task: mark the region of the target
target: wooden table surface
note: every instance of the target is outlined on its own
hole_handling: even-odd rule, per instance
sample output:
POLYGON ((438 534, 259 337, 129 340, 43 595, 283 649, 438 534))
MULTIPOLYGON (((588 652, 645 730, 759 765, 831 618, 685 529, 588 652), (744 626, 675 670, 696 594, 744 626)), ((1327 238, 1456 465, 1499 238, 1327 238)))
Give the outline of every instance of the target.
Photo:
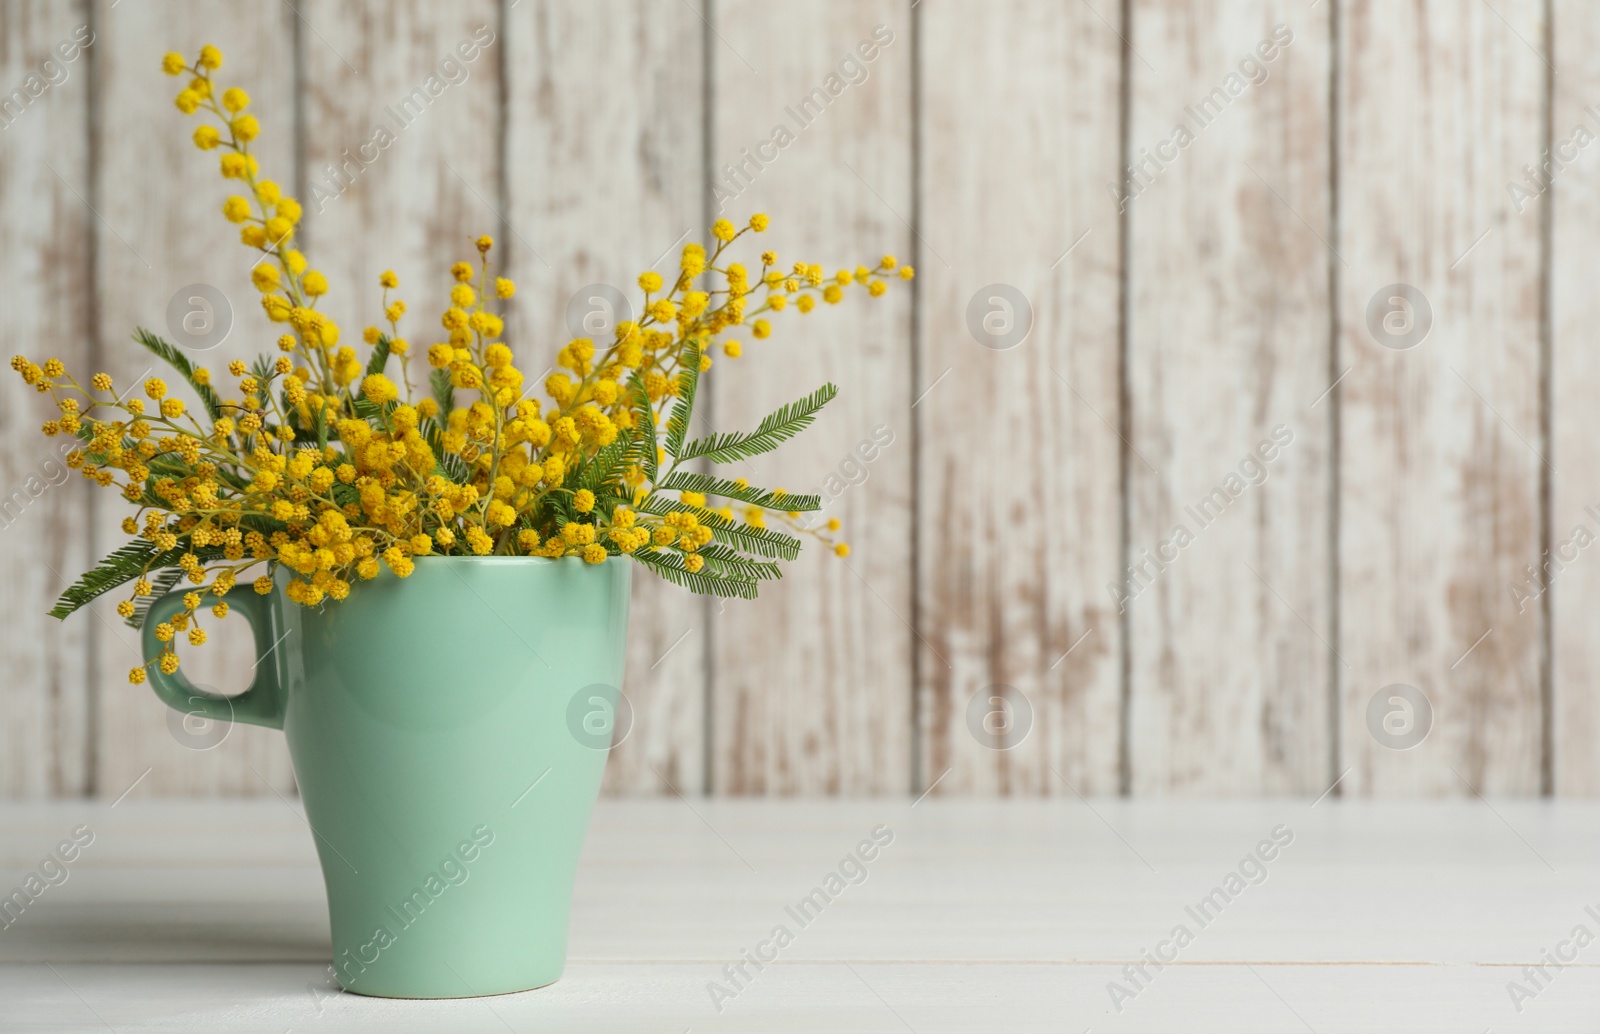
POLYGON ((95 838, 69 870, 0 935, 0 1031, 650 1031, 915 1031, 1228 1031, 1556 1032, 1600 1030, 1600 902, 1600 804, 1532 801, 1182 803, 1178 802, 667 800, 602 800, 588 839, 575 897, 568 969, 556 986, 510 996, 443 1002, 394 1002, 343 994, 326 982, 329 943, 322 885, 310 835, 298 810, 282 801, 0 804, 0 890, 9 893, 61 838, 85 824, 95 838), (785 910, 836 870, 851 847, 882 825, 894 840, 803 929, 785 910), (779 960, 735 983, 723 971, 783 923, 795 932, 779 960), (1196 914, 1213 887, 1229 888, 1232 899, 1196 914), (1528 972, 1547 951, 1574 961, 1528 972), (1148 951, 1173 962, 1131 971, 1148 951), (1180 925, 1192 935, 1181 948, 1169 939, 1180 925), (713 1006, 711 984, 731 992, 713 1006))

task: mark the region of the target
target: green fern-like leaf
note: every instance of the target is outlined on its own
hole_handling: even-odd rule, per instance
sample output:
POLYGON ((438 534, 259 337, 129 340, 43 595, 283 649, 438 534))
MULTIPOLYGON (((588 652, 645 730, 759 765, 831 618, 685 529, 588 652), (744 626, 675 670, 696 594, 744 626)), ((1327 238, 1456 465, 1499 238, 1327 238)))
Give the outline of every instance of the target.
POLYGON ((665 446, 666 455, 676 458, 690 458, 682 455, 686 436, 692 416, 700 372, 701 352, 695 344, 690 343, 685 346, 682 356, 679 378, 679 391, 668 422, 665 446))
POLYGON ((688 589, 695 594, 753 599, 757 596, 758 586, 755 580, 732 577, 725 574, 711 574, 706 571, 690 572, 684 567, 681 554, 647 547, 635 551, 631 556, 668 581, 688 589))
POLYGON ((367 375, 379 374, 384 371, 388 357, 391 353, 391 339, 386 335, 380 335, 367 364, 366 371, 367 375))
POLYGON ((782 570, 776 562, 751 558, 724 544, 714 542, 698 549, 697 554, 706 561, 706 569, 713 573, 744 580, 766 580, 782 578, 782 570))
POLYGON ((631 440, 631 432, 623 432, 609 445, 601 449, 577 471, 574 484, 574 489, 587 489, 598 495, 608 488, 617 485, 626 469, 625 460, 631 440))
POLYGON ((439 407, 441 418, 446 418, 455 409, 454 388, 449 371, 445 369, 435 369, 430 375, 430 384, 434 398, 439 407))
MULTIPOLYGON (((158 551, 153 543, 143 539, 135 539, 103 558, 98 564, 62 593, 49 615, 63 619, 103 594, 140 576, 147 571, 159 570, 174 566, 190 547, 182 543, 170 550, 158 551)), ((202 562, 222 556, 222 549, 214 547, 192 549, 202 562)))
POLYGON ((214 421, 221 415, 221 400, 209 385, 200 383, 195 376, 195 367, 178 348, 142 328, 136 328, 134 337, 145 348, 172 366, 197 393, 209 417, 214 421))
POLYGON ((690 442, 679 451, 669 450, 680 462, 705 456, 715 463, 728 463, 753 457, 771 451, 809 426, 819 411, 837 395, 836 385, 827 383, 808 396, 782 407, 764 418, 753 432, 714 434, 690 442))
POLYGON ((630 390, 638 423, 639 443, 643 469, 648 480, 653 483, 658 476, 658 442, 655 411, 641 377, 636 372, 630 379, 630 390))
POLYGON ((470 478, 471 470, 465 461, 457 454, 445 452, 435 445, 436 464, 435 471, 456 484, 465 484, 470 478))
POLYGON ((620 461, 624 471, 633 467, 638 467, 648 475, 653 462, 657 446, 653 427, 646 427, 641 424, 623 431, 620 437, 625 437, 627 443, 620 461))
POLYGON ((769 509, 785 511, 814 511, 821 508, 820 497, 816 495, 778 494, 751 486, 740 487, 735 482, 700 473, 678 470, 668 475, 656 487, 662 490, 688 491, 731 499, 769 509))
POLYGON ((639 509, 660 517, 673 512, 692 512, 701 524, 711 527, 716 539, 743 552, 771 559, 794 560, 798 556, 802 543, 798 538, 770 529, 758 528, 730 521, 712 512, 652 495, 644 501, 639 509))
POLYGON ((264 385, 269 383, 276 375, 275 364, 271 356, 261 355, 255 358, 250 367, 251 373, 257 381, 264 385))

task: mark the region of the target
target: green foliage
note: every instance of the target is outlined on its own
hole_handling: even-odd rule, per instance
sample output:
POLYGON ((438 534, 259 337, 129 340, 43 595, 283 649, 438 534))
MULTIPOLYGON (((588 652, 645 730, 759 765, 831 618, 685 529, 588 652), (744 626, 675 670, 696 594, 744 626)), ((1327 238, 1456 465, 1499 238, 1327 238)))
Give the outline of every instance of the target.
POLYGON ((260 355, 255 358, 250 367, 251 374, 263 385, 267 384, 276 376, 275 359, 266 355, 260 355))
POLYGON ((449 371, 445 369, 434 369, 430 375, 430 384, 434 398, 439 407, 439 412, 442 417, 449 415, 455 408, 454 388, 449 371))
POLYGON ((776 562, 752 559, 721 543, 714 542, 698 549, 698 554, 706 563, 706 569, 715 574, 739 580, 754 581, 782 578, 782 570, 776 562))
MULTIPOLYGON (((182 544, 170 550, 158 551, 154 543, 144 539, 134 539, 105 557, 98 564, 62 593, 50 615, 61 620, 105 593, 139 577, 147 571, 173 567, 189 548, 182 544)), ((224 551, 216 546, 192 549, 202 562, 222 557, 224 551)))
POLYGON ((675 449, 669 443, 668 452, 681 462, 705 456, 715 463, 729 463, 770 452, 811 424, 817 413, 838 394, 835 384, 827 383, 808 396, 791 403, 768 415, 753 432, 712 435, 690 442, 675 449))
POLYGON ((215 391, 208 385, 200 383, 195 376, 195 367, 178 348, 142 328, 137 328, 133 337, 145 348, 172 366, 197 393, 209 417, 214 421, 221 415, 221 402, 215 391))
POLYGON ((658 453, 659 445, 656 428, 656 414, 641 377, 636 373, 630 377, 629 389, 639 423, 639 440, 643 462, 642 466, 648 480, 653 483, 658 477, 658 453))
POLYGON ((700 473, 678 470, 670 474, 657 485, 659 489, 695 492, 710 496, 718 496, 770 509, 789 512, 798 511, 815 511, 821 508, 820 496, 815 495, 775 494, 771 491, 750 486, 739 487, 735 482, 700 473))
POLYGON ((640 506, 642 511, 659 516, 674 512, 694 513, 700 523, 711 528, 717 540, 745 552, 772 559, 793 560, 798 556, 801 544, 799 539, 781 532, 736 523, 704 509, 652 496, 640 506))
POLYGON ((691 572, 683 567, 683 554, 644 546, 631 555, 666 580, 698 594, 753 599, 757 594, 756 581, 710 573, 706 570, 691 572))
POLYGON ((694 407, 700 373, 701 350, 692 342, 685 345, 679 373, 679 391, 668 422, 665 450, 668 456, 681 460, 693 458, 684 454, 684 444, 694 407))
MULTIPOLYGON (((712 531, 713 540, 695 552, 704 566, 698 571, 687 570, 685 553, 647 545, 631 555, 665 579, 701 594, 755 598, 759 581, 781 577, 778 561, 797 558, 802 541, 782 532, 732 521, 711 510, 664 497, 661 492, 698 493, 783 512, 816 511, 822 505, 819 496, 781 494, 705 473, 683 469, 682 464, 702 458, 722 464, 764 454, 804 430, 838 391, 829 383, 770 414, 752 432, 714 435, 686 442, 699 385, 700 349, 692 343, 684 348, 675 398, 661 447, 673 466, 663 477, 657 465, 656 416, 641 378, 634 376, 629 387, 640 426, 627 439, 628 454, 638 457, 652 490, 638 507, 641 512, 658 517, 687 512, 712 531)), ((618 464, 625 469, 632 464, 619 457, 618 464)))
POLYGON ((391 339, 386 335, 380 335, 367 364, 365 372, 369 375, 379 374, 384 371, 388 357, 391 353, 391 339))
POLYGON ((627 458, 634 441, 631 432, 623 432, 609 445, 599 450, 596 454, 577 469, 573 483, 574 490, 587 489, 599 496, 617 494, 615 490, 621 486, 621 479, 627 468, 627 458))
POLYGON ((465 484, 470 477, 470 469, 466 463, 460 456, 442 451, 443 450, 435 446, 436 463, 435 472, 457 484, 465 484))

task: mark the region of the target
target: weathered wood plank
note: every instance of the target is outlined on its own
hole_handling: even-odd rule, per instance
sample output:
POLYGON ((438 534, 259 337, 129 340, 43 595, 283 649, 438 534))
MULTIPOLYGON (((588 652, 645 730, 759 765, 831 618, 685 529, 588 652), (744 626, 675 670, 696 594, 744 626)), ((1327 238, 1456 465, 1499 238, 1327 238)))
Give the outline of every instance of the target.
POLYGON ((1539 560, 1541 263, 1539 200, 1517 213, 1507 203, 1507 180, 1541 156, 1546 62, 1537 51, 1544 38, 1543 7, 1532 0, 1476 6, 1431 1, 1402 7, 1346 0, 1340 12, 1339 140, 1340 370, 1350 369, 1340 388, 1340 572, 1343 765, 1353 768, 1342 789, 1361 794, 1535 793, 1541 788, 1540 608, 1517 609, 1510 591, 1539 560), (1389 703, 1395 684, 1414 686, 1430 701, 1431 731, 1415 750, 1391 749, 1369 730, 1369 713, 1393 712, 1393 731, 1408 743, 1406 705, 1389 703), (1423 302, 1395 284, 1412 285, 1423 302))
MULTIPOLYGON (((95 216, 87 202, 91 49, 95 44, 87 5, 36 1, 0 6, 0 190, 0 224, 5 227, 0 273, 8 300, 0 327, 0 349, 7 357, 21 352, 38 362, 55 355, 82 377, 93 356, 89 305, 95 216)), ((38 427, 52 415, 50 404, 8 371, 0 386, 0 465, 0 580, 7 588, 0 611, 6 632, 0 643, 0 667, 8 673, 0 690, 0 707, 8 717, 0 726, 0 797, 36 797, 83 794, 91 788, 89 646, 96 619, 86 613, 65 624, 46 616, 56 594, 89 564, 90 486, 65 467, 59 439, 41 438, 38 427)))
POLYGON ((425 381, 425 350, 454 283, 447 270, 454 261, 479 259, 472 242, 482 232, 501 239, 499 212, 500 65, 504 49, 497 5, 490 0, 444 6, 418 3, 379 7, 322 0, 301 5, 306 74, 304 167, 308 255, 329 279, 328 309, 352 335, 382 319, 380 273, 395 270, 410 314, 399 326, 418 340, 410 364, 414 383, 425 381))
POLYGON ((917 532, 921 788, 936 784, 938 793, 1104 794, 1118 789, 1121 620, 1105 586, 1118 577, 1120 530, 1118 311, 1120 231, 1105 188, 1119 179, 1120 38, 1090 5, 1038 2, 986 5, 926 1, 917 7, 921 39, 919 351, 912 397, 918 400, 917 532), (1010 750, 994 750, 1021 719, 991 712, 991 697, 1020 711, 1006 685, 1030 702, 1032 731, 1010 750), (1027 299, 1031 321, 1012 295, 1027 299))
MULTIPOLYGON (((840 394, 810 430, 775 455, 727 469, 756 483, 832 495, 842 476, 857 483, 832 499, 825 514, 838 517, 854 551, 841 560, 815 544, 755 601, 716 608, 712 652, 712 784, 717 793, 902 794, 911 786, 912 601, 911 498, 910 291, 898 280, 887 296, 873 300, 855 286, 840 306, 779 314, 772 341, 744 340, 744 358, 718 357, 709 378, 717 427, 752 428, 765 414, 828 380, 840 385, 840 394)), ((715 5, 712 177, 718 214, 741 226, 756 211, 771 214, 774 228, 751 240, 741 260, 754 272, 761 248, 775 249, 783 269, 798 260, 821 263, 829 271, 911 253, 912 36, 909 7, 899 2, 848 3, 841 0, 812 8, 778 28, 769 6, 753 2, 715 5)))
MULTIPOLYGON (((1523 590, 1532 600, 1520 601, 1530 608, 1549 603, 1553 705, 1553 792, 1565 796, 1600 796, 1600 637, 1596 637, 1596 603, 1600 601, 1600 569, 1590 548, 1600 537, 1600 439, 1594 432, 1594 399, 1600 396, 1600 357, 1594 346, 1594 328, 1600 325, 1600 301, 1592 277, 1600 261, 1600 171, 1594 156, 1600 133, 1600 26, 1590 5, 1557 0, 1552 9, 1555 77, 1552 103, 1553 180, 1545 197, 1553 207, 1549 267, 1551 348, 1548 395, 1552 473, 1549 516, 1551 568, 1523 590)), ((1538 219, 1541 213, 1532 199, 1541 187, 1521 170, 1508 173, 1504 204, 1525 209, 1519 218, 1538 219)))
POLYGON ((1329 552, 1331 406, 1316 402, 1329 382, 1330 318, 1329 11, 1287 2, 1259 5, 1144 0, 1133 5, 1128 212, 1129 565, 1123 580, 1131 641, 1129 755, 1133 794, 1318 794, 1330 783, 1332 640, 1329 552))
MULTIPOLYGON (((690 6, 626 2, 601 4, 564 1, 514 6, 506 32, 509 61, 506 157, 509 224, 498 231, 510 250, 517 289, 511 333, 530 377, 542 381, 565 342, 581 335, 610 341, 618 292, 637 316, 637 274, 676 260, 676 243, 703 221, 702 22, 690 6)), ((632 729, 608 759, 606 792, 704 792, 705 602, 636 568, 624 691, 633 711, 632 729)))
MULTIPOLYGON (((224 293, 234 324, 225 341, 212 347, 190 347, 192 358, 212 370, 219 384, 237 384, 226 373, 227 361, 271 350, 276 331, 262 313, 249 277, 251 256, 219 209, 232 190, 218 174, 217 154, 197 152, 190 138, 198 117, 184 117, 172 104, 184 81, 161 74, 161 55, 172 49, 193 59, 203 44, 213 43, 225 53, 217 81, 246 88, 263 129, 255 147, 265 174, 291 191, 294 183, 293 13, 288 6, 243 6, 215 0, 187 0, 173 4, 100 3, 96 8, 97 44, 91 50, 98 78, 95 177, 97 206, 98 328, 106 368, 122 389, 147 376, 171 373, 129 339, 138 325, 183 344, 168 315, 168 301, 189 285, 208 284, 224 293)), ((97 606, 96 668, 100 681, 97 793, 113 799, 137 782, 139 794, 252 795, 287 791, 293 785, 288 753, 279 732, 235 725, 219 743, 207 729, 174 730, 168 710, 147 689, 126 684, 126 671, 139 661, 137 634, 121 624, 108 597, 97 606)), ((234 620, 212 627, 213 642, 184 653, 185 670, 195 683, 234 692, 250 681, 253 655, 246 623, 234 620)), ((98 551, 104 553, 126 537, 116 527, 125 512, 118 497, 102 492, 96 524, 98 551)))

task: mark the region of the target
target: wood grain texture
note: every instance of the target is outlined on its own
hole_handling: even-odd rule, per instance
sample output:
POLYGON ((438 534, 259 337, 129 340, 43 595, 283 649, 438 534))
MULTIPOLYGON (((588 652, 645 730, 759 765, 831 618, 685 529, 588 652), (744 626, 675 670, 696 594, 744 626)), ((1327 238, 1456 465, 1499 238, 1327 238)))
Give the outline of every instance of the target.
MULTIPOLYGON (((352 341, 377 314, 379 271, 397 270, 418 351, 430 343, 452 263, 490 232, 519 284, 507 331, 531 379, 539 379, 602 284, 632 298, 638 271, 666 267, 712 215, 772 214, 762 245, 836 269, 890 251, 920 267, 915 287, 781 319, 774 338, 716 362, 704 397, 712 423, 734 429, 828 378, 845 389, 815 428, 748 476, 798 489, 857 480, 830 503, 855 551, 844 562, 812 550, 755 604, 708 604, 637 571, 626 685, 635 725, 607 768, 607 792, 1069 794, 1313 794, 1339 773, 1349 794, 1600 793, 1600 650, 1592 634, 1600 574, 1578 529, 1600 539, 1600 455, 1589 417, 1600 374, 1591 346, 1600 170, 1587 143, 1542 187, 1547 103, 1557 145, 1582 125, 1600 140, 1600 20, 1576 0, 1250 5, 1133 0, 1127 16, 1108 3, 832 0, 801 13, 741 0, 270 4, 0 1, 0 106, 78 26, 93 22, 96 42, 14 119, 0 116, 0 335, 11 352, 60 356, 77 372, 98 355, 122 387, 156 371, 127 337, 137 324, 168 334, 167 303, 182 286, 213 283, 229 297, 236 328, 198 359, 213 370, 271 347, 242 246, 217 210, 229 190, 170 102, 180 83, 159 75, 161 53, 216 42, 228 56, 220 77, 251 91, 267 173, 306 202, 306 252, 333 284, 327 307, 352 341), (1432 729, 1415 750, 1386 748, 1368 731, 1368 702, 1394 683, 1417 686, 1431 700, 1432 729), (791 113, 880 23, 895 39, 802 130, 791 113), (1382 308, 1394 283, 1418 287, 1431 309, 1428 335, 1411 348, 1385 347, 1382 308), (1028 335, 1012 348, 980 345, 996 284, 1016 287, 1032 309, 1028 335), (1295 34, 1253 85, 1191 117, 1279 21, 1295 34), (1029 734, 1010 751, 983 746, 982 720, 1006 685, 1029 702, 1029 734), (781 123, 795 135, 715 213, 707 198, 781 123), (1251 486, 1246 456, 1280 424, 1295 435, 1251 486), (1233 476, 1248 484, 1202 529, 1189 511, 1233 476), (1194 538, 1157 572, 1150 560, 1181 521, 1194 538), (1158 149, 1180 124, 1194 137, 1169 159, 1158 149), (1125 147, 1137 189, 1119 214, 1125 147), (1548 8, 1558 53, 1545 65, 1548 8), (1555 580, 1536 572, 1549 545, 1555 580)), ((43 403, 11 378, 0 397, 0 578, 7 578, 0 795, 290 793, 293 777, 280 735, 241 725, 213 750, 186 749, 162 705, 123 679, 137 652, 110 601, 61 625, 42 614, 61 587, 121 540, 118 501, 48 469, 43 403)), ((251 670, 245 625, 230 619, 184 661, 195 682, 237 691, 251 670)))
POLYGON ((1329 561, 1331 405, 1312 407, 1329 382, 1330 316, 1329 11, 1288 2, 1260 5, 1147 1, 1133 4, 1128 209, 1130 244, 1127 364, 1130 413, 1128 573, 1123 580, 1131 639, 1129 754, 1133 794, 1319 794, 1330 783, 1331 575, 1329 561))
MULTIPOLYGON (((1117 609, 1105 586, 1118 576, 1120 531, 1118 312, 1120 230, 1105 187, 1118 179, 1120 38, 1089 6, 1026 2, 999 6, 927 0, 918 6, 922 47, 919 237, 918 473, 920 774, 918 792, 1052 794, 1114 792, 1118 786, 1121 633, 1117 609), (1009 751, 978 742, 991 697, 1008 698, 1011 685, 1030 702, 1031 731, 1009 751), (1033 324, 1020 344, 998 350, 978 343, 986 316, 997 333, 1024 318, 985 286, 1010 285, 1029 301, 1033 324), (968 721, 975 697, 979 735, 968 721)), ((1021 729, 1018 705, 1010 718, 995 711, 991 729, 1021 729)))
POLYGON ((602 800, 596 808, 574 888, 568 971, 549 989, 482 1000, 388 1002, 335 992, 324 984, 330 936, 313 839, 297 813, 275 801, 17 805, 0 808, 0 866, 26 872, 66 831, 83 822, 97 833, 67 884, 51 889, 0 938, 0 986, 11 1025, 24 1030, 301 1031, 640 1031, 996 1032, 1195 1032, 1483 1031, 1497 1016, 1531 1020, 1530 1031, 1590 1031, 1600 972, 1582 961, 1550 973, 1520 1018, 1507 998, 1508 982, 1530 988, 1523 968, 1582 923, 1600 870, 1600 809, 1592 802, 1497 801, 1504 822, 1528 836, 1523 843, 1476 800, 1419 802, 1094 800, 1094 809, 1053 800, 908 801, 715 800, 686 809, 677 800, 602 800), (825 880, 872 830, 890 842, 866 851, 861 882, 848 885, 803 929, 785 910, 825 880), (770 935, 777 922, 796 934, 774 964, 731 986, 721 969, 770 935), (1182 923, 1194 937, 1165 967, 1147 967, 1138 986, 1124 972, 1182 923), (1232 876, 1237 895, 1203 927, 1189 912, 1232 876), (739 992, 718 1016, 706 990, 713 980, 739 992), (1139 993, 1114 1002, 1111 983, 1139 993))
MULTIPOLYGON (((1589 5, 1558 0, 1552 6, 1554 50, 1551 63, 1560 70, 1551 99, 1555 176, 1546 196, 1552 206, 1550 262, 1550 461, 1559 473, 1552 475, 1549 515, 1551 566, 1528 590, 1537 599, 1546 585, 1551 616, 1553 707, 1553 790, 1558 796, 1600 796, 1600 638, 1597 634, 1596 606, 1600 601, 1600 568, 1593 546, 1600 537, 1600 438, 1594 433, 1595 399, 1600 396, 1600 357, 1595 348, 1595 328, 1600 325, 1600 300, 1594 289, 1595 272, 1600 266, 1600 164, 1593 160, 1600 134, 1600 24, 1589 5)), ((1519 192, 1536 193, 1539 186, 1519 170, 1507 176, 1520 189, 1516 198, 1506 189, 1506 205, 1527 209, 1520 218, 1536 218, 1538 213, 1519 192)))
POLYGON ((324 306, 354 339, 365 325, 382 322, 380 273, 394 269, 410 313, 399 328, 416 339, 409 370, 415 384, 426 381, 425 347, 435 339, 439 313, 447 307, 452 262, 479 259, 472 242, 480 233, 500 237, 499 76, 505 49, 494 0, 447 5, 411 3, 382 7, 325 0, 301 4, 303 57, 306 71, 304 169, 308 256, 327 276, 331 287, 324 306), (458 45, 476 56, 464 61, 458 45))
MULTIPOLYGON (((506 126, 508 226, 501 229, 518 286, 509 333, 538 392, 562 345, 585 335, 605 344, 618 318, 600 285, 621 292, 634 316, 640 299, 634 280, 645 268, 673 268, 677 243, 703 222, 702 21, 686 4, 556 2, 519 5, 510 10, 505 45, 510 56, 506 126)), ((607 792, 704 792, 706 602, 635 567, 624 692, 633 707, 633 729, 609 757, 604 785, 607 792)))
MULTIPOLYGON (((0 224, 5 227, 0 255, 0 279, 8 299, 0 326, 0 349, 7 357, 22 352, 38 363, 54 355, 79 372, 90 361, 93 330, 85 297, 91 282, 94 215, 86 202, 91 58, 81 45, 94 46, 87 5, 40 2, 0 5, 0 197, 0 224)), ((59 439, 42 439, 37 428, 53 414, 48 402, 8 370, 0 386, 0 484, 0 580, 7 588, 0 611, 6 632, 0 643, 0 667, 7 671, 0 698, 7 720, 0 724, 0 797, 78 795, 89 790, 92 764, 88 642, 95 618, 84 614, 65 624, 45 614, 56 594, 87 565, 90 486, 65 467, 59 439)))
MULTIPOLYGON (((815 544, 751 602, 731 601, 715 610, 711 664, 712 786, 717 794, 905 794, 911 783, 912 602, 911 497, 910 291, 898 280, 880 300, 853 286, 841 305, 778 314, 767 342, 744 337, 742 359, 717 358, 708 378, 712 423, 721 430, 752 428, 769 412, 830 380, 842 389, 813 426, 779 453, 718 471, 756 484, 806 492, 854 481, 831 500, 825 515, 839 517, 854 552, 841 560, 815 544)), ((747 241, 739 258, 756 276, 761 248, 774 249, 785 270, 798 260, 821 263, 829 272, 911 253, 912 37, 908 4, 838 2, 814 6, 776 31, 768 6, 757 2, 715 4, 711 170, 717 214, 742 226, 756 211, 771 214, 774 228, 747 241)))
MULTIPOLYGON (((265 175, 292 191, 294 181, 293 14, 287 6, 245 6, 214 0, 186 0, 172 5, 98 4, 94 61, 100 107, 95 119, 96 249, 99 281, 98 330, 105 367, 122 390, 151 375, 175 381, 170 369, 130 340, 135 327, 147 328, 176 343, 181 340, 167 318, 169 300, 189 285, 209 284, 223 292, 232 310, 233 328, 221 345, 190 352, 192 360, 211 369, 219 385, 237 388, 225 369, 229 360, 271 350, 277 332, 262 313, 249 277, 252 255, 219 210, 226 196, 237 191, 219 176, 217 152, 198 152, 190 138, 200 116, 183 116, 171 101, 185 81, 161 74, 161 55, 172 49, 193 59, 203 44, 213 43, 225 53, 218 82, 245 86, 263 132, 254 147, 265 175)), ((233 726, 219 745, 195 750, 211 740, 173 729, 172 714, 147 688, 128 685, 125 672, 140 661, 137 635, 115 615, 113 596, 95 604, 96 668, 99 679, 98 793, 113 799, 137 782, 140 795, 251 795, 289 791, 294 784, 287 749, 279 732, 246 725, 233 726)), ((254 650, 244 621, 211 624, 212 643, 183 653, 186 674, 197 684, 235 692, 249 684, 254 650)), ((96 553, 104 554, 126 539, 117 526, 125 513, 120 496, 102 491, 95 526, 96 553)))
POLYGON ((1537 200, 1520 213, 1507 206, 1506 182, 1541 155, 1545 63, 1536 50, 1544 36, 1542 6, 1532 1, 1491 5, 1342 3, 1339 142, 1340 368, 1351 370, 1340 386, 1340 574, 1343 728, 1344 791, 1362 794, 1536 793, 1540 787, 1540 611, 1533 606, 1520 613, 1510 593, 1540 552, 1540 218, 1537 200), (1415 686, 1431 700, 1432 728, 1423 744, 1409 751, 1383 747, 1368 730, 1368 703, 1391 683, 1415 686), (1396 282, 1415 286, 1432 308, 1427 338, 1406 349, 1387 346, 1406 342, 1406 315, 1369 327, 1369 303, 1396 282))

